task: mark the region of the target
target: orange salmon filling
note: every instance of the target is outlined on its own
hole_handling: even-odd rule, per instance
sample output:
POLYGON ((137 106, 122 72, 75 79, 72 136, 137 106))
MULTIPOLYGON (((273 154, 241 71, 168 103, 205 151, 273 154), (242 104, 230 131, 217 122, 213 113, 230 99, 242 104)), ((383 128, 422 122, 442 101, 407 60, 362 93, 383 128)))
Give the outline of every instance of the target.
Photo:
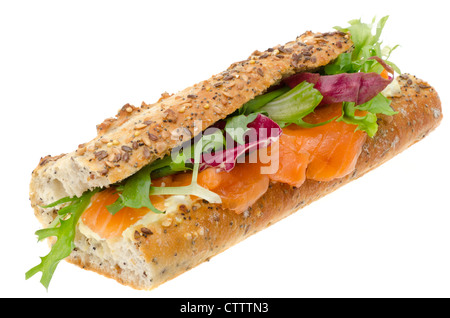
MULTIPOLYGON (((340 122, 333 121, 328 124, 312 128, 303 128, 293 124, 284 128, 276 146, 272 145, 268 150, 268 154, 278 159, 278 170, 270 174, 261 174, 261 168, 270 165, 262 162, 252 163, 237 163, 230 172, 219 171, 215 168, 208 168, 198 174, 198 184, 218 194, 222 200, 222 206, 237 213, 241 213, 254 203, 267 191, 270 181, 285 183, 299 188, 308 179, 319 181, 328 181, 345 176, 353 171, 367 136, 365 132, 355 131, 356 126, 340 122)), ((121 235, 124 230, 141 219, 150 211, 146 208, 134 209, 126 207, 112 216, 105 207, 115 202, 118 196, 114 189, 107 189, 95 195, 89 208, 82 214, 82 222, 102 238, 113 238, 121 235)), ((314 113, 307 116, 305 121, 313 124, 323 122, 342 115, 342 104, 338 103, 317 108, 314 113)), ((151 181, 153 186, 184 186, 191 184, 191 173, 182 173, 151 181)), ((164 201, 166 196, 150 196, 151 201, 156 208, 164 211, 164 201)))
POLYGON ((114 189, 110 188, 95 194, 91 201, 91 205, 81 216, 83 223, 102 238, 110 238, 120 236, 125 229, 139 220, 148 213, 148 208, 134 209, 126 207, 113 215, 106 209, 106 206, 112 204, 117 200, 119 196, 114 189))

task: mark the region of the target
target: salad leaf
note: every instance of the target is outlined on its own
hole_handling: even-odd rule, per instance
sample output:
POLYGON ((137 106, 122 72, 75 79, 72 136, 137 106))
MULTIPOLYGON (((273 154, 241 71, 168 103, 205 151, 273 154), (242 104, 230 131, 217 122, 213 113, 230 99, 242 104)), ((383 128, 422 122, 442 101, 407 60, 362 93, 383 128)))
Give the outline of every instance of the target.
MULTIPOLYGON (((74 248, 74 239, 76 231, 76 226, 81 215, 88 206, 92 197, 99 189, 86 192, 79 198, 75 197, 70 205, 60 210, 57 217, 51 227, 35 231, 39 241, 49 237, 56 236, 57 240, 48 255, 41 257, 41 263, 27 271, 25 275, 26 280, 30 278, 39 272, 42 272, 42 276, 40 281, 45 288, 48 289, 51 279, 56 268, 60 261, 69 256, 74 248)), ((69 201, 62 202, 60 199, 51 205, 56 207, 55 203, 57 202, 64 203, 69 201)))
MULTIPOLYGON (((334 74, 362 72, 367 73, 373 72, 380 73, 383 71, 383 66, 379 64, 377 60, 370 59, 370 57, 377 56, 386 60, 389 58, 392 51, 398 47, 398 45, 392 48, 388 47, 381 48, 382 43, 380 39, 381 34, 385 26, 389 16, 384 16, 377 24, 375 34, 371 34, 376 20, 374 17, 371 24, 364 23, 360 20, 353 20, 349 21, 350 26, 346 28, 340 27, 335 27, 336 30, 343 32, 350 32, 352 40, 354 44, 354 50, 350 53, 342 53, 335 62, 326 66, 324 70, 325 74, 332 75, 334 74)), ((397 73, 401 73, 400 70, 393 62, 387 62, 397 73)))
POLYGON ((335 27, 338 31, 345 32, 350 32, 355 47, 352 53, 353 57, 353 60, 357 60, 367 56, 365 55, 372 50, 376 50, 379 49, 378 43, 383 29, 389 17, 390 16, 386 16, 381 18, 377 25, 376 32, 373 36, 372 32, 373 26, 377 18, 374 17, 371 24, 362 23, 361 19, 357 19, 349 21, 350 26, 346 28, 338 27, 340 26, 335 27))
POLYGON ((253 121, 246 127, 248 130, 242 138, 245 142, 242 144, 236 143, 230 146, 225 150, 217 151, 213 154, 202 153, 200 171, 209 167, 214 167, 226 171, 232 170, 235 166, 238 159, 242 158, 246 155, 258 149, 268 147, 270 144, 278 139, 282 132, 282 131, 278 124, 271 119, 259 113, 258 113, 253 121))
POLYGON ((171 187, 151 187, 149 195, 194 195, 204 199, 211 203, 221 203, 222 201, 219 195, 207 189, 200 186, 197 182, 201 153, 203 147, 201 138, 200 141, 195 145, 194 152, 194 164, 191 183, 189 186, 171 187))
POLYGON ((49 208, 57 206, 64 203, 71 202, 78 200, 79 199, 75 196, 73 197, 67 196, 69 197, 65 197, 50 204, 45 206, 40 206, 43 208, 49 208))
POLYGON ((294 123, 303 127, 311 127, 311 124, 305 123, 303 120, 304 117, 313 112, 315 108, 319 105, 323 98, 320 92, 316 89, 314 89, 314 84, 304 81, 286 93, 274 99, 259 109, 261 111, 269 115, 267 116, 283 127, 291 123, 294 123))
POLYGON ((348 124, 358 125, 357 126, 356 130, 361 130, 366 132, 369 137, 373 137, 376 133, 378 129, 377 118, 375 114, 369 112, 364 116, 359 116, 355 115, 357 108, 354 103, 350 102, 343 102, 343 109, 342 116, 335 121, 342 121, 348 124))
POLYGON ((244 135, 250 130, 247 125, 255 120, 258 114, 257 113, 253 113, 248 115, 240 115, 234 116, 226 120, 225 132, 229 134, 237 143, 242 145, 245 144, 244 135))
MULTIPOLYGON (((392 82, 392 78, 388 79, 384 78, 376 72, 366 73, 360 72, 358 73, 346 73, 331 75, 320 75, 316 73, 299 73, 284 80, 290 87, 294 87, 304 81, 314 84, 314 88, 318 90, 323 96, 321 103, 325 105, 334 103, 345 102, 354 102, 358 105, 362 104, 372 99, 382 91, 392 82)), ((392 69, 382 61, 378 62, 384 65, 393 73, 392 69)))
POLYGON ((365 111, 368 111, 375 114, 382 114, 390 116, 397 114, 398 112, 394 111, 390 105, 391 105, 391 101, 380 93, 375 97, 371 100, 361 105, 357 106, 357 109, 365 111))
POLYGON ((268 93, 261 95, 260 95, 249 101, 245 104, 239 109, 239 114, 243 114, 248 115, 256 112, 263 106, 267 104, 267 103, 289 91, 291 89, 288 87, 283 87, 268 93))
POLYGON ((387 98, 382 95, 383 94, 378 94, 375 98, 361 105, 357 106, 352 102, 344 102, 343 107, 342 116, 336 120, 338 121, 342 121, 348 124, 358 125, 357 126, 356 130, 361 130, 366 132, 369 137, 373 137, 376 133, 378 129, 377 118, 376 114, 384 114, 390 116, 398 113, 390 107, 391 101, 387 98), (359 116, 355 115, 356 110, 366 111, 368 113, 363 116, 359 116))
POLYGON ((195 145, 201 144, 201 153, 203 154, 220 151, 226 146, 226 141, 222 130, 215 127, 205 130, 202 135, 188 141, 180 147, 173 149, 171 155, 172 161, 170 161, 169 165, 161 169, 156 170, 152 175, 159 177, 176 173, 181 171, 192 170, 195 156, 194 149, 195 151, 195 145))
POLYGON ((352 57, 352 53, 343 53, 338 56, 338 57, 335 62, 330 64, 326 65, 324 70, 325 74, 332 75, 346 73, 355 73, 359 71, 358 67, 356 67, 353 63, 352 57))
POLYGON ((119 198, 112 204, 107 206, 107 210, 113 215, 125 207, 138 208, 147 207, 152 211, 156 213, 165 213, 159 210, 154 207, 150 200, 149 195, 150 188, 151 184, 151 176, 152 166, 146 166, 130 178, 125 184, 123 188, 123 192, 119 194, 119 198))
MULTIPOLYGON (((195 139, 189 141, 180 147, 173 149, 171 155, 163 159, 166 163, 161 167, 152 170, 151 177, 155 179, 193 169, 194 153, 194 148, 193 143, 195 139)), ((225 146, 225 138, 222 131, 216 128, 209 128, 202 136, 202 153, 208 153, 222 150, 225 146)))
MULTIPOLYGON (((223 150, 224 147, 226 147, 226 140, 222 131, 222 130, 212 127, 214 128, 208 128, 203 134, 201 138, 201 143, 202 147, 201 152, 202 154, 207 153, 215 152, 218 151, 223 150)), ((194 158, 194 154, 195 153, 191 152, 192 156, 191 158, 194 158)))

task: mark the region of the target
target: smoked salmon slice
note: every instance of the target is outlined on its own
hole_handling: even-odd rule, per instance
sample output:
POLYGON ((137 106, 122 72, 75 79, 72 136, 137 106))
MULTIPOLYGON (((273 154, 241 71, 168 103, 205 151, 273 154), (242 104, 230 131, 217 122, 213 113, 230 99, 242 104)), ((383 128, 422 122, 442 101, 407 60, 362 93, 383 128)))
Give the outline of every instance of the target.
MULTIPOLYGON (((124 230, 139 220, 148 213, 149 209, 145 208, 136 209, 125 207, 113 215, 107 210, 106 206, 113 204, 117 200, 119 196, 114 188, 109 188, 94 195, 91 201, 91 205, 84 211, 81 217, 83 223, 102 238, 107 239, 120 236, 124 230)), ((164 202, 162 198, 152 198, 152 203, 156 206, 164 202)))
POLYGON ((218 194, 222 200, 222 206, 227 209, 230 209, 237 213, 241 213, 254 203, 267 191, 269 184, 269 176, 261 173, 261 164, 257 163, 239 163, 229 172, 219 171, 215 168, 209 168, 201 172, 198 177, 198 184, 218 194))
MULTIPOLYGON (((296 125, 290 125, 283 129, 283 134, 294 137, 297 149, 306 152, 310 154, 310 161, 306 170, 306 178, 318 181, 328 181, 345 176, 353 171, 367 136, 365 132, 356 129, 356 125, 347 124, 341 121, 333 121, 324 125, 312 128, 303 128, 296 125)), ((342 104, 338 103, 316 109, 316 112, 306 117, 304 121, 314 124, 326 121, 333 118, 342 116, 342 104)))
POLYGON ((306 172, 310 159, 310 154, 297 147, 296 142, 296 137, 286 134, 282 134, 279 139, 277 147, 272 146, 270 153, 272 160, 278 159, 278 168, 275 173, 269 175, 270 180, 288 184, 299 188, 306 180, 306 172), (274 149, 277 149, 278 154, 274 153, 274 149))

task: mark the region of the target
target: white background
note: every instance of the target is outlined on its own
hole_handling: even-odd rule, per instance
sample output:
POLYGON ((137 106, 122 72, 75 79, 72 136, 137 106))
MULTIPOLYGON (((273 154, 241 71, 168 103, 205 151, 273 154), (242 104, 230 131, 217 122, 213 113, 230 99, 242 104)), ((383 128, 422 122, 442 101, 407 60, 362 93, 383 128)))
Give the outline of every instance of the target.
POLYGON ((198 1, 0 1, 0 75, 1 161, 0 296, 7 297, 349 297, 450 297, 450 288, 449 127, 448 118, 428 137, 375 171, 243 242, 203 264, 152 291, 137 291, 62 261, 53 278, 48 292, 39 284, 40 274, 25 282, 24 275, 49 250, 45 243, 37 243, 34 233, 40 227, 29 204, 28 187, 31 174, 42 156, 70 152, 96 135, 95 125, 112 116, 126 103, 155 102, 163 91, 173 93, 222 71, 232 63, 246 58, 256 49, 262 50, 291 40, 306 30, 325 32, 337 25, 346 26, 348 20, 362 17, 365 21, 390 15, 383 37, 387 45, 402 44, 392 57, 402 70, 429 81, 441 95, 445 116, 449 111, 448 12, 443 1, 198 1))

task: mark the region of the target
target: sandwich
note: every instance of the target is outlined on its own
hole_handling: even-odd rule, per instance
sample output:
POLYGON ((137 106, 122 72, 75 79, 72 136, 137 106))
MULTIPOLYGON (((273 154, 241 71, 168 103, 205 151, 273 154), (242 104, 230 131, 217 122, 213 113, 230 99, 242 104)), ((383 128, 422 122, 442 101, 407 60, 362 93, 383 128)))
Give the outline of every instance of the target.
POLYGON ((42 157, 32 174, 30 185, 30 201, 35 215, 43 227, 36 232, 39 241, 47 239, 51 247, 50 252, 25 274, 26 280, 41 272, 41 282, 47 289, 58 263, 64 260, 113 279, 122 284, 137 289, 150 290, 200 264, 248 237, 275 223, 384 163, 426 136, 437 127, 442 119, 441 103, 437 92, 426 82, 400 70, 389 58, 395 47, 382 46, 380 37, 388 17, 383 17, 375 24, 352 19, 347 27, 336 27, 334 32, 320 33, 306 32, 290 42, 252 53, 247 59, 231 64, 226 70, 175 94, 164 93, 154 104, 142 103, 140 108, 126 103, 115 116, 97 125, 97 137, 80 145, 72 153, 42 157))

